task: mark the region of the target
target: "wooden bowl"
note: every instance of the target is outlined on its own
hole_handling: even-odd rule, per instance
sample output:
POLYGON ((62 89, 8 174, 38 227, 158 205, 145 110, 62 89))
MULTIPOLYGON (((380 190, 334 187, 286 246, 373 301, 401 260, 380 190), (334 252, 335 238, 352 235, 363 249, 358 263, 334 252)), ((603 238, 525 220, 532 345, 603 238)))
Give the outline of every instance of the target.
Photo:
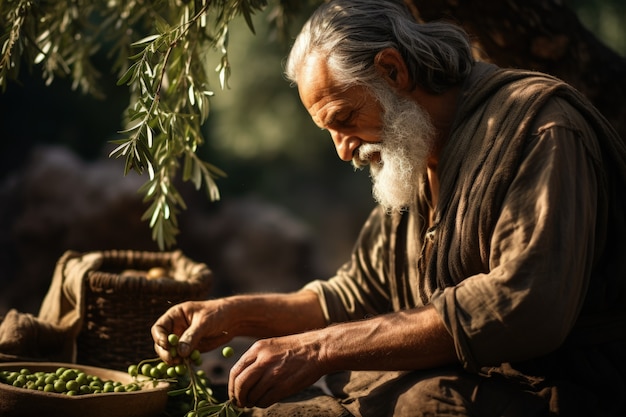
MULTIPOLYGON (((165 382, 161 382, 156 385, 145 384, 140 391, 89 394, 70 396, 62 394, 46 392, 17 387, 0 382, 0 417, 22 417, 45 416, 76 417, 160 417, 167 404, 169 384, 165 382)), ((119 381, 125 384, 132 382, 133 378, 124 372, 101 368, 76 364, 49 362, 7 362, 0 364, 0 370, 18 371, 23 368, 27 368, 33 373, 38 371, 52 372, 61 367, 78 369, 90 375, 98 376, 103 380, 119 381)))

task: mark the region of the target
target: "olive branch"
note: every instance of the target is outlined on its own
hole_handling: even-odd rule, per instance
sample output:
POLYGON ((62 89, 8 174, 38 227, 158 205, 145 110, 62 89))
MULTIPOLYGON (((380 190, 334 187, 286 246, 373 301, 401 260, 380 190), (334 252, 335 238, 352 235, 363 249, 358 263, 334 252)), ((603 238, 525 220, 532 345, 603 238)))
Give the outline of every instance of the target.
POLYGON ((251 18, 252 6, 245 2, 234 2, 215 14, 215 33, 211 34, 207 26, 207 18, 212 11, 212 3, 202 0, 185 6, 176 26, 170 26, 161 20, 155 21, 159 34, 151 35, 131 45, 142 50, 129 58, 134 62, 120 78, 117 85, 127 84, 137 96, 134 106, 128 109, 128 118, 132 126, 121 132, 127 137, 114 141, 118 146, 110 153, 111 157, 125 157, 125 174, 132 170, 142 173, 145 169, 150 177, 140 189, 144 196, 144 202, 150 203, 141 220, 149 220, 153 238, 161 249, 175 244, 175 236, 179 233, 177 217, 180 209, 186 209, 185 203, 172 180, 179 169, 182 158, 182 179, 193 183, 197 190, 203 185, 211 202, 221 198, 215 179, 225 175, 223 171, 198 157, 196 151, 204 142, 201 127, 209 115, 209 98, 214 94, 209 85, 203 50, 218 50, 221 54, 220 64, 217 69, 222 90, 227 87, 230 70, 227 51, 229 22, 240 12, 244 15, 250 28, 254 32, 251 18))
MULTIPOLYGON (((186 7, 179 25, 171 28, 157 20, 158 35, 152 35, 133 43, 132 47, 143 47, 140 52, 130 57, 134 62, 118 81, 118 85, 127 84, 138 95, 134 106, 128 109, 128 119, 132 126, 121 132, 125 138, 114 141, 118 145, 109 156, 125 158, 125 175, 131 170, 141 173, 146 169, 150 177, 139 190, 145 195, 144 202, 152 202, 141 219, 149 220, 153 238, 161 248, 172 245, 178 232, 177 214, 179 208, 186 209, 185 203, 172 180, 179 168, 179 158, 183 158, 183 181, 192 181, 197 190, 204 184, 209 197, 213 201, 219 199, 219 191, 214 177, 225 175, 222 171, 197 157, 196 151, 204 141, 201 129, 209 114, 209 98, 213 94, 208 85, 207 77, 197 45, 204 40, 206 32, 192 29, 204 27, 209 4, 205 3, 192 17, 186 7)), ((223 61, 228 62, 226 48, 227 22, 223 22, 214 44, 222 46, 223 61)), ((225 75, 221 78, 226 82, 229 74, 227 64, 222 71, 225 75)))
MULTIPOLYGON (((178 215, 187 208, 179 189, 179 180, 192 183, 197 190, 204 189, 211 201, 219 200, 220 195, 216 180, 225 176, 225 172, 198 156, 198 150, 205 142, 202 127, 209 115, 211 98, 214 94, 209 82, 209 74, 214 70, 218 73, 220 89, 227 89, 231 69, 227 53, 230 23, 238 16, 243 16, 250 30, 255 33, 252 16, 267 6, 267 0, 113 0, 93 2, 89 0, 2 0, 0 4, 0 88, 4 92, 10 79, 18 79, 22 64, 40 67, 47 85, 57 77, 71 77, 73 89, 99 97, 105 96, 98 86, 99 73, 90 60, 106 44, 109 59, 114 60, 111 68, 118 76, 118 86, 128 86, 131 96, 120 138, 112 141, 115 146, 109 157, 124 159, 124 174, 134 171, 140 174, 147 173, 147 179, 139 190, 147 207, 142 217, 151 226, 153 238, 161 249, 174 245, 179 232, 178 215), (213 69, 208 66, 216 58, 210 54, 217 54, 218 65, 213 69)), ((278 0, 269 24, 285 34, 288 20, 300 7, 300 0, 278 0)))

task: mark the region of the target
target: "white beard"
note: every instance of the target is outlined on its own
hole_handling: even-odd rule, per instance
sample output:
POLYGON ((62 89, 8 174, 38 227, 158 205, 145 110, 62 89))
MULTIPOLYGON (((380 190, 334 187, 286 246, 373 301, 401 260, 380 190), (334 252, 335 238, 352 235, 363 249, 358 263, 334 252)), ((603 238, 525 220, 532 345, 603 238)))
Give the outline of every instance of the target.
POLYGON ((381 141, 377 143, 364 143, 358 149, 353 160, 354 168, 361 168, 370 164, 370 173, 373 183, 373 195, 375 200, 385 208, 388 213, 406 211, 415 203, 420 184, 424 179, 427 165, 427 161, 433 146, 435 130, 428 114, 420 105, 409 99, 398 97, 389 87, 374 87, 375 93, 380 102, 383 109, 383 126, 381 134, 381 141), (370 158, 377 152, 380 156, 380 161, 371 161, 370 158))

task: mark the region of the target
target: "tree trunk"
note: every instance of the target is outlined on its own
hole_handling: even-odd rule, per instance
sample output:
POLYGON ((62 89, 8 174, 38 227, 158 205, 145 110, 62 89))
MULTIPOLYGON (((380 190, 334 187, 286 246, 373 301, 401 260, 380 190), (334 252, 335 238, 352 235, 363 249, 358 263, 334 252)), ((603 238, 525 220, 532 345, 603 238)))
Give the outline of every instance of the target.
POLYGON ((557 0, 405 0, 419 21, 447 20, 459 24, 469 33, 477 47, 477 57, 504 67, 515 67, 541 71, 558 77, 575 87, 589 98, 613 125, 622 137, 626 138, 626 60, 601 42, 581 24, 574 12, 557 0))

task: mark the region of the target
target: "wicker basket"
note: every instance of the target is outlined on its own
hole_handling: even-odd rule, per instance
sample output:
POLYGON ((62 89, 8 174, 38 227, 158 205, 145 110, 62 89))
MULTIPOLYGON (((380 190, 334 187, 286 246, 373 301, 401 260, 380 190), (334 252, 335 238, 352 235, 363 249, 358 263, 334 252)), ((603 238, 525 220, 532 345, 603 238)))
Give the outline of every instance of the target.
POLYGON ((89 271, 83 290, 84 310, 82 327, 76 340, 77 352, 77 362, 83 364, 121 370, 126 370, 128 366, 141 360, 156 357, 150 330, 157 318, 173 305, 184 301, 206 299, 210 291, 212 283, 212 273, 205 265, 193 262, 178 252, 104 251, 102 266, 96 271, 89 271), (148 271, 162 268, 168 277, 148 279, 148 271))

